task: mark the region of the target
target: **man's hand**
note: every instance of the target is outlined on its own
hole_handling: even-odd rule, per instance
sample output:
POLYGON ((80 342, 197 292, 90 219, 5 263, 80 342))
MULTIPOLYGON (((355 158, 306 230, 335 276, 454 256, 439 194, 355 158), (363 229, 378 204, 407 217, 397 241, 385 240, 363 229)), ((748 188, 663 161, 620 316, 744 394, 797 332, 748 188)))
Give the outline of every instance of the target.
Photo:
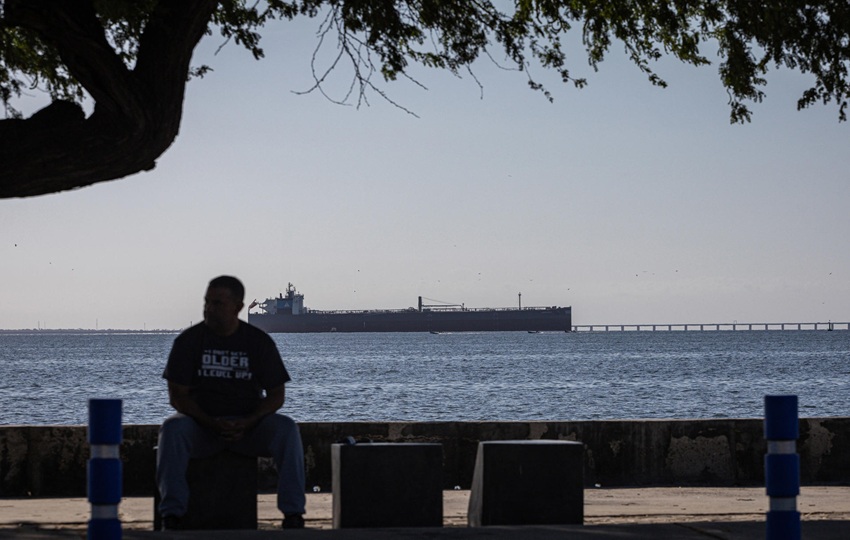
POLYGON ((221 437, 226 441, 231 442, 235 442, 240 440, 257 424, 256 420, 250 417, 245 417, 241 418, 218 418, 215 420, 216 430, 221 437))
POLYGON ((277 387, 267 390, 266 395, 260 402, 257 408, 250 414, 243 417, 216 418, 214 430, 226 441, 231 442, 235 442, 241 439, 260 422, 262 418, 277 411, 283 404, 285 400, 285 386, 281 385, 277 387))

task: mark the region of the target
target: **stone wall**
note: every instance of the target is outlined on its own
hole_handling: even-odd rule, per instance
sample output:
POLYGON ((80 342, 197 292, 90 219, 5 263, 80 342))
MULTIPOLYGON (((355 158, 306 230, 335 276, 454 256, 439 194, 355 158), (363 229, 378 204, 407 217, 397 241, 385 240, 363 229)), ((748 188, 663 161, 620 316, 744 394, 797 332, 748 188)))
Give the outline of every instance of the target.
MULTIPOLYGON (((301 423, 307 470, 307 489, 331 490, 330 445, 350 435, 357 440, 401 442, 442 442, 444 458, 444 487, 469 489, 479 440, 523 439, 554 439, 582 441, 585 445, 585 485, 610 487, 703 485, 708 486, 763 486, 763 458, 766 450, 762 419, 716 419, 708 420, 657 420, 558 422, 487 422, 301 423)), ((85 496, 88 449, 85 426, 1 426, 0 431, 0 497, 85 496)), ((801 418, 798 451, 801 456, 801 480, 804 485, 850 483, 850 418, 801 418)), ((154 451, 158 425, 126 425, 121 451, 124 468, 124 495, 131 496, 153 495, 154 451)), ((276 481, 270 461, 261 459, 261 490, 273 490, 276 481)))

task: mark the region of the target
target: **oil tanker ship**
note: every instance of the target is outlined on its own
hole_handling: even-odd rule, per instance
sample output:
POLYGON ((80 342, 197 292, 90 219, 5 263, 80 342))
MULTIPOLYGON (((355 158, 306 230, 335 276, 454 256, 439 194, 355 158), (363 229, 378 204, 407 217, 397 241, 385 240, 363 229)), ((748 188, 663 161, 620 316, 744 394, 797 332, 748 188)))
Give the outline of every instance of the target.
POLYGON ((270 333, 349 332, 433 332, 522 331, 534 332, 545 331, 571 331, 571 307, 526 307, 506 308, 467 308, 462 305, 426 305, 420 295, 417 308, 378 310, 315 310, 304 307, 304 297, 290 282, 285 293, 261 302, 254 301, 249 305, 248 322, 270 333))

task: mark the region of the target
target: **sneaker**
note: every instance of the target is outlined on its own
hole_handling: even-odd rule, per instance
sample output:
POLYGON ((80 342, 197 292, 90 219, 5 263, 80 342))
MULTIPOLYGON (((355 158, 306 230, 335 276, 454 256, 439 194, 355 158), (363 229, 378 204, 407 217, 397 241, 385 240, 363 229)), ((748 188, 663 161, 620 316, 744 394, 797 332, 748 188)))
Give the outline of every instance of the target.
POLYGON ((289 514, 284 517, 282 524, 282 529, 301 529, 305 528, 305 522, 303 514, 289 514))
POLYGON ((162 517, 162 522, 161 531, 169 531, 182 530, 181 516, 171 515, 162 517))

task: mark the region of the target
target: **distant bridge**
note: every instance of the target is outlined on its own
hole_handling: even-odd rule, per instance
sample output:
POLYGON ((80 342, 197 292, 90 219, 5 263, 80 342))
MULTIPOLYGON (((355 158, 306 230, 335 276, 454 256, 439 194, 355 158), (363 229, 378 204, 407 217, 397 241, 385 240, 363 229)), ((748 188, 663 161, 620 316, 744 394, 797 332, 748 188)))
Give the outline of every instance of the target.
POLYGON ((572 330, 576 332, 643 331, 727 331, 778 330, 850 330, 850 322, 830 322, 790 323, 740 323, 736 322, 730 323, 692 324, 637 324, 615 325, 572 325, 572 330))

